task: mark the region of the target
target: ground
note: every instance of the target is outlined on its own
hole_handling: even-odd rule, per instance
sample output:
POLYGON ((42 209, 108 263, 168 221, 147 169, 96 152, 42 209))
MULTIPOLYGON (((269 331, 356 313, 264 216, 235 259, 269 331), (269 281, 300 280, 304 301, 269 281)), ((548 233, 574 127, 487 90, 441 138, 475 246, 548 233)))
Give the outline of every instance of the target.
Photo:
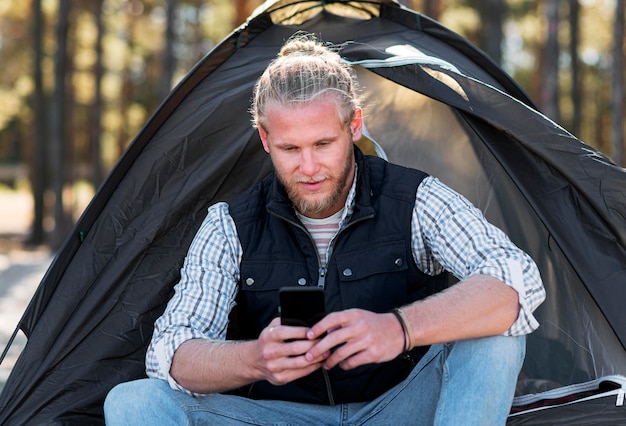
MULTIPOLYGON (((0 355, 4 352, 11 337, 31 298, 52 260, 52 254, 45 247, 28 247, 23 243, 27 238, 32 216, 32 198, 27 192, 21 192, 2 190, 0 194, 0 355)), ((15 362, 26 342, 24 335, 20 330, 0 366, 0 390, 1 390, 15 362)))

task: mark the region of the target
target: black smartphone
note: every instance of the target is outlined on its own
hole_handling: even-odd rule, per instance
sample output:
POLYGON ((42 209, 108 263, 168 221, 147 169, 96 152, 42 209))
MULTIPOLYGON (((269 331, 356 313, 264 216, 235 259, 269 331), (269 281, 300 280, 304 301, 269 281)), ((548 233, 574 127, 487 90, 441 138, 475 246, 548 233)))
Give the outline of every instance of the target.
POLYGON ((282 325, 311 327, 325 316, 326 313, 324 289, 319 287, 284 287, 279 290, 279 312, 282 325))

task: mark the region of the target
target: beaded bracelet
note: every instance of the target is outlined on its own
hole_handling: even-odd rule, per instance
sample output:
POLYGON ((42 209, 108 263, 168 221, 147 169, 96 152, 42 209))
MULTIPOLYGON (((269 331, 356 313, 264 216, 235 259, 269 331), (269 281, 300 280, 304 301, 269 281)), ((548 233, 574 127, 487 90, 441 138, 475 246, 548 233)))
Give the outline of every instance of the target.
POLYGON ((405 351, 409 351, 415 347, 413 331, 404 312, 400 308, 395 308, 392 312, 396 317, 400 323, 401 327, 403 331, 404 341, 404 345, 405 351))

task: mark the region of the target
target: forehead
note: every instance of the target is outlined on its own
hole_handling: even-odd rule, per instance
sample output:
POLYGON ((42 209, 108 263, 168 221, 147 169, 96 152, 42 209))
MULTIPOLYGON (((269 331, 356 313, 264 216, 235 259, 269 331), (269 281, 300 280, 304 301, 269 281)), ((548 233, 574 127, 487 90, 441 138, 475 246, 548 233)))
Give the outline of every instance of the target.
POLYGON ((311 126, 319 128, 334 129, 344 128, 336 103, 331 99, 322 98, 304 103, 288 104, 290 105, 276 104, 268 105, 266 112, 267 129, 268 133, 292 129, 296 130, 311 126))

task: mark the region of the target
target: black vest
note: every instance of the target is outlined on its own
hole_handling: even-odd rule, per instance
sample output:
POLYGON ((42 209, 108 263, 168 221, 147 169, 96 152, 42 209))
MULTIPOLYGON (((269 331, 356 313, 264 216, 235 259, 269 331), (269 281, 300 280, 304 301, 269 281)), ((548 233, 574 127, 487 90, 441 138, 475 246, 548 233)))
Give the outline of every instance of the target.
MULTIPOLYGON (((293 207, 281 185, 272 174, 230 204, 230 213, 236 225, 243 252, 240 268, 241 277, 236 308, 231 315, 228 338, 255 339, 278 313, 278 289, 285 286, 325 285, 327 312, 356 308, 379 312, 387 312, 395 308, 423 298, 443 289, 447 282, 446 274, 434 277, 423 274, 416 266, 411 253, 411 218, 417 187, 426 175, 422 172, 390 164, 376 157, 364 156, 355 148, 358 169, 355 208, 347 224, 337 236, 325 271, 321 271, 314 241, 295 215, 293 207)), ((404 379, 428 348, 418 348, 390 362, 363 366, 346 372, 337 367, 327 373, 319 371, 284 386, 274 386, 266 382, 257 382, 248 391, 248 396, 258 399, 278 399, 321 404, 370 401, 404 379)))

